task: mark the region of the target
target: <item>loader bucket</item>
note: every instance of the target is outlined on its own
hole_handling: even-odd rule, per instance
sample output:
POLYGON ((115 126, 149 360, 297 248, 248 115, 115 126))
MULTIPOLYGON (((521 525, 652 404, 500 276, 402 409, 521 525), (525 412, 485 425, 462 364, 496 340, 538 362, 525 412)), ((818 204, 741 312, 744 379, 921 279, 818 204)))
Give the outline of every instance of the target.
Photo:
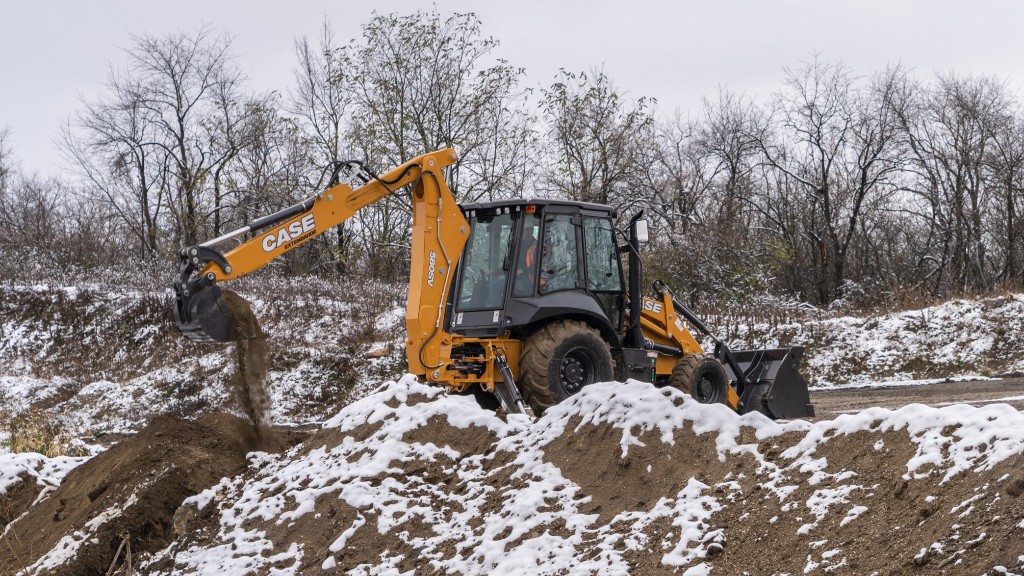
MULTIPOLYGON (((809 397, 808 385, 798 370, 804 350, 802 346, 788 348, 732 351, 734 356, 748 383, 744 390, 740 391, 740 413, 758 411, 772 418, 802 418, 814 416, 814 410, 809 397)), ((726 364, 727 373, 732 381, 738 380, 731 368, 726 364)))
POLYGON ((222 290, 217 285, 197 286, 184 286, 176 284, 176 301, 173 313, 176 326, 184 336, 195 342, 223 342, 232 341, 232 316, 229 307, 222 296, 222 290))

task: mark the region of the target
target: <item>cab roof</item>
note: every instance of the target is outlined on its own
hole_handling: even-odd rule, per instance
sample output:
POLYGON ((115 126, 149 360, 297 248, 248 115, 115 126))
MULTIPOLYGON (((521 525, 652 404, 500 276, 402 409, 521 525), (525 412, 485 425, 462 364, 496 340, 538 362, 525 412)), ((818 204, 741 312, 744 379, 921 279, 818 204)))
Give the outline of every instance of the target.
POLYGON ((463 204, 461 206, 464 213, 481 210, 483 211, 500 208, 520 208, 530 204, 541 208, 549 206, 554 206, 575 207, 584 210, 600 212, 615 216, 615 212, 610 206, 601 204, 566 200, 535 198, 516 198, 514 199, 504 200, 492 202, 483 202, 463 204))

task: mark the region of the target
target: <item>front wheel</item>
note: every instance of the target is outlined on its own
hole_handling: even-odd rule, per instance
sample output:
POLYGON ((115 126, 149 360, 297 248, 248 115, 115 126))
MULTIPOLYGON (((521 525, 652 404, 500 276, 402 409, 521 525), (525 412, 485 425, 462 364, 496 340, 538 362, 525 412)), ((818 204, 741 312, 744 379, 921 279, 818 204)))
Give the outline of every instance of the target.
POLYGON ((541 328, 527 339, 520 362, 520 377, 524 398, 538 416, 546 409, 577 393, 587 385, 612 379, 612 360, 608 343, 603 340, 597 330, 581 321, 575 320, 555 321, 541 328))
POLYGON ((689 394, 701 403, 708 404, 727 404, 729 384, 727 376, 724 368, 720 362, 712 356, 701 354, 684 355, 677 361, 669 381, 669 385, 689 394))

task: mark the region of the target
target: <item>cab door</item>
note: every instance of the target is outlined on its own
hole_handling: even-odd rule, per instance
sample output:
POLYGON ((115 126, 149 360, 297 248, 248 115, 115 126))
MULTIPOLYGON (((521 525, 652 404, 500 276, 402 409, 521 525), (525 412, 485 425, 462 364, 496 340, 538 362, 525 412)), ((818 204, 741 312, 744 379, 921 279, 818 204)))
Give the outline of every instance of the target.
POLYGON ((615 330, 620 332, 624 319, 624 284, 618 247, 615 241, 613 224, 611 218, 583 215, 583 240, 585 256, 585 289, 597 299, 615 330))

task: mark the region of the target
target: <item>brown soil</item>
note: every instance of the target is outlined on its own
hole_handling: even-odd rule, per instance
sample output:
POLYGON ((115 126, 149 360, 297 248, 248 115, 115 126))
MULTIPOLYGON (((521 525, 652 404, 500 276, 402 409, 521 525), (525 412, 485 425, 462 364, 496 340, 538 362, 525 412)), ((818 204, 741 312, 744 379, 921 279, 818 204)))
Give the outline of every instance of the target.
POLYGON ((19 477, 14 485, 9 487, 4 493, 0 494, 0 532, 29 508, 42 489, 40 485, 32 478, 23 475, 19 477))
POLYGON ((255 426, 261 431, 271 425, 270 414, 271 397, 267 387, 268 353, 267 334, 263 332, 249 302, 235 293, 225 289, 222 295, 230 310, 232 317, 231 335, 235 343, 237 369, 230 382, 232 395, 255 426))
MULTIPOLYGON (((632 445, 624 458, 620 446, 622 435, 620 430, 608 424, 597 426, 587 426, 572 434, 565 434, 544 448, 545 459, 559 467, 563 475, 581 487, 584 494, 591 497, 591 502, 581 510, 585 513, 599 515, 598 522, 604 524, 625 510, 649 510, 663 496, 676 494, 686 485, 689 478, 694 477, 705 482, 712 478, 719 478, 730 469, 717 460, 714 436, 709 434, 698 436, 688 429, 679 433, 680 443, 669 449, 660 441, 658 432, 651 431, 638 438, 644 445, 632 445)), ((566 429, 576 430, 580 419, 572 419, 566 429)))
MULTIPOLYGON (((961 473, 944 483, 938 470, 924 478, 905 480, 906 464, 916 451, 906 431, 864 432, 833 437, 816 455, 827 460, 825 479, 812 485, 809 474, 789 473, 797 490, 782 501, 775 494, 763 489, 753 476, 740 483, 740 490, 724 490, 718 500, 726 506, 712 517, 710 525, 725 528, 726 543, 720 554, 709 559, 715 574, 802 574, 810 563, 817 564, 815 573, 900 575, 905 574, 988 574, 994 566, 1017 567, 1024 547, 1017 524, 1024 515, 1024 499, 1012 497, 1012 477, 1024 462, 1024 457, 1017 456, 984 473, 961 473), (851 486, 849 501, 831 506, 819 523, 807 504, 818 490, 840 489, 851 486), (866 506, 866 512, 842 525, 853 505, 866 506), (978 498, 972 505, 962 505, 971 498, 978 498), (844 479, 842 472, 856 473, 844 479), (807 523, 814 526, 800 533, 807 523)), ((755 472, 744 465, 736 470, 750 477, 755 472)))
POLYGON ((59 488, 13 523, 9 531, 0 541, 0 574, 7 574, 32 565, 64 539, 78 543, 78 551, 70 561, 45 573, 74 575, 106 573, 122 540, 128 538, 133 552, 157 551, 167 545, 173 537, 172 519, 182 500, 242 470, 246 463, 246 454, 252 450, 278 451, 297 441, 284 433, 269 431, 257 436, 251 424, 234 416, 220 413, 204 416, 193 422, 166 416, 156 417, 137 436, 119 443, 70 472, 59 488))

